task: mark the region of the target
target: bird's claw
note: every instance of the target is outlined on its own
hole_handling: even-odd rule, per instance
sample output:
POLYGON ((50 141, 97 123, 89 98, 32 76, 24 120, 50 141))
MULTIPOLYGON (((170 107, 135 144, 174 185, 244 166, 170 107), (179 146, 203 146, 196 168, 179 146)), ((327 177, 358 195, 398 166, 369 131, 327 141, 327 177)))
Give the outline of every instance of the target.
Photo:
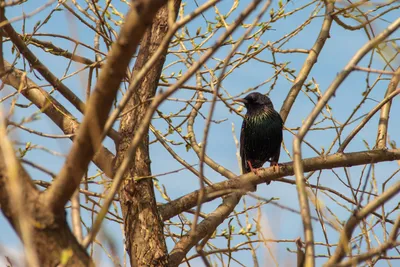
POLYGON ((263 168, 255 168, 251 170, 253 171, 253 173, 258 176, 261 177, 261 174, 259 174, 259 170, 263 168))
POLYGON ((281 166, 283 165, 276 162, 271 162, 271 165, 269 166, 273 167, 273 171, 275 172, 279 172, 280 168, 280 166, 281 166))
POLYGON ((251 162, 249 161, 247 161, 251 171, 256 175, 260 177, 262 176, 257 172, 261 169, 263 168, 253 168, 251 162))

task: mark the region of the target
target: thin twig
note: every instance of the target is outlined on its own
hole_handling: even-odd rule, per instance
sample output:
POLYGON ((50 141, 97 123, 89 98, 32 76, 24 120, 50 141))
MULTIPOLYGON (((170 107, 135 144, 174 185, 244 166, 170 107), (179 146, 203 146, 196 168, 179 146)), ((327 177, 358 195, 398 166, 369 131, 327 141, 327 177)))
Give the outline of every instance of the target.
MULTIPOLYGON (((377 148, 382 148, 380 149, 386 148, 387 140, 387 133, 389 121, 389 115, 391 107, 392 101, 390 101, 384 105, 381 110, 378 128, 377 139, 376 144, 377 148)), ((400 66, 396 71, 389 84, 385 95, 385 98, 391 94, 397 87, 399 83, 400 79, 400 66)))
POLYGON ((343 142, 341 146, 339 147, 338 152, 343 152, 347 146, 351 141, 357 134, 365 125, 384 105, 390 101, 397 95, 400 93, 400 88, 394 91, 386 97, 376 106, 371 110, 368 114, 360 123, 346 138, 343 142))

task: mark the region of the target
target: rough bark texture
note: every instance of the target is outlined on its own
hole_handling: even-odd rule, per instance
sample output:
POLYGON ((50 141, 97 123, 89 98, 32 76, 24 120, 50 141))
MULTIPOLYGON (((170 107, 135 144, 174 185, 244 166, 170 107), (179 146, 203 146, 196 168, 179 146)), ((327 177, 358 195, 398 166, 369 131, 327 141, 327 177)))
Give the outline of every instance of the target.
MULTIPOLYGON (((131 266, 163 266, 167 265, 168 259, 168 254, 163 233, 163 223, 159 216, 156 203, 153 186, 153 181, 150 179, 142 179, 138 181, 134 181, 135 177, 151 176, 149 149, 149 137, 148 135, 143 138, 143 143, 139 146, 133 159, 131 167, 126 175, 124 184, 120 191, 121 205, 124 218, 126 245, 127 252, 130 256, 131 266)), ((122 118, 120 129, 121 140, 118 149, 116 167, 119 166, 137 128, 142 120, 151 99, 155 94, 157 86, 165 60, 166 50, 163 55, 146 75, 137 87, 133 96, 125 108, 126 111, 130 111, 122 118)), ((166 34, 168 30, 168 10, 165 5, 159 11, 154 19, 152 27, 147 30, 142 40, 138 56, 135 63, 133 74, 137 73, 156 50, 166 34)), ((175 10, 177 11, 180 5, 180 0, 175 0, 175 10)))
MULTIPOLYGON (((84 119, 74 140, 73 145, 65 163, 57 177, 46 191, 39 193, 28 174, 19 165, 19 172, 16 176, 21 180, 18 186, 10 186, 10 177, 6 176, 6 167, 4 158, 11 155, 3 155, 0 150, 0 208, 20 236, 21 232, 18 228, 21 212, 15 209, 15 203, 10 201, 14 189, 22 190, 23 219, 27 220, 30 225, 33 244, 40 266, 91 266, 93 263, 83 247, 79 245, 69 228, 66 220, 65 205, 80 184, 81 179, 101 142, 100 135, 118 91, 118 87, 126 72, 127 67, 144 33, 150 26, 154 16, 159 8, 167 2, 166 0, 135 0, 132 4, 118 38, 114 43, 100 74, 99 78, 87 105, 84 119)), ((164 259, 166 254, 164 240, 159 240, 163 250, 159 250, 151 241, 152 236, 162 237, 162 224, 161 229, 161 235, 157 235, 159 230, 150 226, 141 228, 131 228, 137 231, 140 241, 148 242, 149 246, 142 242, 144 249, 138 248, 136 253, 145 263, 148 259, 147 255, 156 255, 156 258, 164 259)), ((143 192, 133 198, 125 197, 126 203, 136 203, 143 200, 147 205, 123 205, 125 214, 131 214, 131 208, 136 207, 135 215, 142 216, 139 220, 135 220, 137 226, 151 218, 142 212, 148 209, 147 203, 153 204, 148 199, 152 195, 155 208, 154 193, 143 192)), ((65 118, 56 115, 55 110, 46 107, 51 106, 47 99, 38 96, 37 90, 23 90, 23 95, 37 100, 35 105, 44 105, 48 116, 64 130, 68 131, 65 118)), ((149 164, 147 146, 143 143, 143 147, 138 152, 138 159, 144 159, 145 164, 137 166, 130 176, 147 174, 151 170, 145 166, 149 164)), ((21 77, 14 74, 9 83, 21 81, 21 77)), ((25 50, 24 45, 17 39, 11 40, 20 44, 18 49, 25 50)), ((148 263, 132 264, 132 266, 148 266, 148 263)), ((129 235, 129 241, 134 240, 135 235, 129 235)), ((133 133, 134 127, 129 128, 127 132, 133 133)), ((147 99, 148 95, 144 94, 140 99, 147 99)), ((133 224, 130 218, 125 222, 133 224)), ((126 148, 126 139, 122 148, 126 148)), ((27 54, 20 51, 27 58, 27 54)), ((32 66, 38 62, 31 62, 32 66)), ((144 108, 141 108, 136 112, 140 112, 144 108)), ((162 265, 156 262, 157 267, 162 265)), ((157 215, 156 210, 152 212, 157 215)), ((143 57, 142 62, 147 58, 143 57)), ((126 196, 130 196, 129 192, 126 196)))
MULTIPOLYGON (((58 266, 62 259, 66 260, 64 266, 93 266, 93 263, 83 247, 81 247, 74 236, 71 232, 66 220, 66 215, 64 209, 56 214, 52 214, 47 207, 47 205, 41 201, 41 194, 37 191, 30 178, 20 165, 18 178, 23 185, 21 189, 22 190, 24 210, 26 218, 31 222, 32 228, 31 233, 34 247, 41 266, 58 266)), ((7 179, 10 179, 6 175, 6 168, 4 164, 3 155, 0 156, 0 207, 2 212, 16 231, 19 236, 22 236, 18 224, 18 216, 14 204, 10 202, 10 191, 6 188, 7 179)))

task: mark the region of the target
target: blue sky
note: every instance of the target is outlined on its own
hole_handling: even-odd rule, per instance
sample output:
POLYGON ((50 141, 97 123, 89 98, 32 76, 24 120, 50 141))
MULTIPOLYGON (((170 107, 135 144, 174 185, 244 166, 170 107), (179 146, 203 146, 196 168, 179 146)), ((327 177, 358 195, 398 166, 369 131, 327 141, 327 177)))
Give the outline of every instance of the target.
MULTIPOLYGON (((321 91, 325 90, 355 53, 368 39, 364 31, 345 31, 334 23, 330 32, 330 36, 317 62, 307 80, 315 79, 321 91)), ((223 166, 238 174, 240 170, 236 157, 236 149, 232 132, 232 122, 235 127, 235 136, 239 137, 241 121, 239 116, 229 113, 223 103, 218 102, 213 118, 224 122, 212 125, 208 140, 207 155, 223 166)), ((303 234, 300 216, 283 210, 271 205, 266 205, 262 207, 263 217, 263 231, 266 238, 287 239, 294 239, 303 234)), ((353 72, 340 87, 336 95, 329 103, 332 108, 332 115, 342 124, 362 98, 362 94, 366 89, 366 72, 353 72)), ((272 76, 275 70, 270 65, 251 60, 225 79, 221 89, 228 91, 230 95, 238 95, 246 89, 256 86, 272 76)), ((42 33, 59 33, 76 38, 87 44, 93 44, 93 32, 65 11, 59 11, 38 31, 42 33)), ((169 196, 174 199, 199 188, 199 180, 186 170, 180 172, 158 177, 158 182, 166 186, 169 196)), ((268 186, 259 184, 257 194, 265 198, 279 198, 278 203, 298 210, 298 200, 295 186, 275 182, 268 186)), ((271 25, 272 29, 262 36, 260 43, 272 42, 289 33, 308 17, 316 5, 313 5, 296 14, 271 25)), ((155 144, 151 146, 152 170, 153 174, 159 174, 182 168, 161 145, 155 144)), ((309 49, 317 38, 323 18, 322 16, 315 19, 298 35, 282 47, 282 49, 298 48, 309 49)), ((42 145, 64 154, 68 153, 71 141, 61 139, 46 139, 20 131, 13 131, 11 139, 42 145)), ((305 94, 301 93, 296 101, 285 125, 289 128, 299 127, 314 106, 305 94)), ((376 137, 376 127, 380 115, 376 115, 350 144, 346 150, 348 152, 366 150, 364 139, 372 148, 376 137)), ((58 57, 47 55, 33 45, 29 46, 46 65, 59 77, 63 75, 68 62, 58 57)), ((336 134, 333 130, 311 131, 305 139, 319 150, 323 148, 327 150, 336 134)), ((4 218, 0 216, 0 245, 15 250, 20 250, 20 242, 4 218)), ((46 167, 54 172, 59 171, 64 159, 39 150, 28 152, 28 159, 44 162, 46 167)), ((389 81, 384 80, 379 82, 355 117, 365 114, 383 98, 389 81)), ((292 84, 280 75, 274 88, 270 93, 275 109, 279 110, 292 84)), ((296 249, 293 243, 269 244, 276 253, 277 261, 283 266, 291 266, 295 260, 295 254, 289 253, 286 249, 296 249)), ((78 76, 65 80, 65 84, 84 100, 88 72, 84 71, 78 76)), ((296 70, 296 75, 306 59, 306 54, 276 54, 275 60, 280 63, 288 62, 288 67, 296 70)), ((324 171, 320 177, 321 185, 331 187, 351 198, 351 192, 339 182, 336 176, 330 171, 324 171)), ((123 250, 120 226, 115 223, 106 222, 103 228, 106 235, 116 242, 119 256, 122 260, 123 250)), ((20 16, 22 12, 29 14, 47 1, 37 0, 6 10, 8 19, 20 16)), ((399 165, 395 162, 376 165, 375 170, 379 193, 381 191, 381 184, 399 165)), ((48 133, 61 134, 60 130, 42 114, 40 120, 30 123, 29 127, 48 133)), ((320 198, 342 221, 348 219, 349 213, 319 192, 320 198)), ((30 33, 37 22, 44 19, 56 5, 55 4, 26 20, 26 32, 30 33)), ((175 151, 190 164, 198 164, 198 158, 192 150, 186 152, 185 146, 174 146, 175 151)), ((183 108, 183 103, 168 100, 160 109, 165 115, 183 108)), ((373 25, 375 33, 379 32, 397 17, 393 11, 384 18, 388 21, 377 20, 373 25)), ((198 17, 187 27, 192 36, 200 25, 203 33, 207 26, 203 17, 198 17)), ((262 245, 257 251, 261 265, 273 262, 267 251, 262 245)), ((18 121, 36 111, 35 106, 24 109, 18 109, 13 120, 18 121)), ((389 128, 390 139, 399 142, 400 127, 394 123, 392 118, 389 128)), ((195 126, 196 139, 201 142, 205 120, 198 116, 195 126)), ((350 172, 352 183, 358 183, 362 167, 353 167, 350 172)), ((54 96, 66 106, 80 120, 82 116, 56 92, 54 96)), ((98 246, 95 247, 102 266, 111 266, 110 262, 98 246)), ((320 224, 314 222, 315 238, 316 242, 324 242, 320 224)), ((205 175, 215 182, 225 179, 207 167, 205 175)), ((51 39, 55 44, 73 52, 74 46, 69 42, 51 39)), ((291 154, 293 137, 290 133, 284 132, 284 141, 287 148, 291 154)), ((203 206, 202 211, 209 212, 216 208, 222 201, 216 200, 203 206)), ((194 91, 182 90, 175 94, 173 98, 188 99, 194 91)), ((237 254, 245 264, 252 264, 250 252, 241 252, 237 254)), ((221 13, 226 13, 233 4, 229 1, 224 1, 217 6, 221 13)), ((215 53, 214 58, 222 59, 230 52, 227 45, 215 53)), ((376 55, 370 68, 383 69, 385 63, 376 55)), ((247 3, 241 1, 239 7, 226 21, 230 24, 247 3)), ((165 70, 164 75, 168 76, 173 72, 178 73, 183 64, 177 64, 165 70)), ((77 51, 81 55, 93 59, 94 53, 80 46, 77 51)), ((315 157, 316 153, 303 144, 303 157, 315 157)), ((5 43, 5 58, 10 61, 16 56, 10 54, 10 43, 5 43)), ((293 10, 307 1, 298 1, 287 4, 287 10, 293 10)), ((169 128, 161 120, 155 120, 154 125, 164 132, 169 128)), ((273 60, 270 51, 265 50, 258 57, 268 61, 273 60)), ((38 179, 44 179, 42 174, 31 168, 27 168, 32 176, 38 179)), ((213 20, 216 12, 212 9, 203 14, 207 20, 213 20)), ((396 98, 392 107, 392 114, 399 114, 400 108, 396 98)), ((214 244, 225 248, 227 241, 223 238, 217 238, 214 244)), ((185 8, 186 14, 195 7, 194 1, 189 0, 185 8)), ((335 232, 328 228, 330 243, 336 243, 335 232)), ((291 161, 289 156, 282 150, 280 162, 291 161)), ((359 122, 344 129, 343 139, 359 122)), ((326 247, 316 246, 317 254, 326 254, 326 247)), ((259 92, 267 92, 272 84, 269 83, 259 88, 259 92)), ((70 72, 80 69, 83 65, 72 63, 70 72)), ((368 67, 369 54, 358 65, 368 67)), ((246 196, 246 205, 254 205, 258 202, 246 196)), ((207 68, 212 68, 218 61, 213 59, 206 63, 207 68)), ((22 24, 20 20, 12 24, 21 33, 22 24)), ((237 244, 247 239, 239 235, 232 243, 237 244)), ((204 104, 202 111, 207 117, 210 104, 204 104)), ((121 13, 126 13, 126 4, 118 3, 121 13)), ((235 39, 242 35, 244 31, 240 29, 232 35, 235 39)), ((176 60, 177 56, 169 55, 166 65, 176 60)), ((41 85, 46 83, 43 79, 39 82, 30 72, 29 76, 41 85)), ((239 50, 245 52, 250 42, 246 42, 239 50)), ((14 90, 6 88, 2 92, 2 97, 14 90)), ((109 139, 104 144, 115 152, 109 139)), ((97 172, 93 163, 90 168, 91 175, 97 172)), ((343 178, 344 169, 337 169, 336 172, 343 178)), ((218 233, 228 226, 226 221, 219 229, 218 233)), ((196 260, 192 266, 202 266, 202 262, 196 260)), ((331 126, 332 122, 324 121, 321 126, 331 126)), ((378 75, 370 75, 371 85, 378 75)), ((169 250, 173 247, 172 241, 167 239, 169 250)), ((22 96, 17 103, 28 103, 22 96)), ((157 190, 157 201, 164 202, 157 190)), ((92 189, 101 192, 104 188, 97 186, 92 189)), ((261 21, 266 21, 270 18, 268 12, 261 21)), ((317 265, 322 264, 326 259, 317 259, 317 265)), ((272 6, 276 11, 279 5, 274 1, 272 6)), ((317 179, 315 174, 310 181, 315 184, 317 179)), ((233 219, 236 231, 241 229, 233 219)), ((167 137, 182 142, 177 136, 167 137)), ((84 221, 89 222, 89 217, 86 212, 84 221)), ((186 84, 195 85, 193 78, 186 84)), ((183 119, 177 118, 172 121, 176 123, 183 119)), ((5 103, 3 107, 6 111, 9 103, 5 103)), ((311 214, 316 215, 313 205, 311 214)), ((182 132, 186 134, 186 123, 182 132)), ((399 37, 398 31, 392 37, 399 37)), ((398 60, 392 66, 399 66, 398 60)), ((214 38, 205 46, 210 46, 214 38)), ((211 99, 211 95, 206 95, 206 99, 211 99)), ((217 37, 223 32, 220 28, 217 37)), ((176 52, 177 48, 173 46, 172 51, 176 52)), ((253 17, 245 22, 251 23, 253 17)), ((332 151, 337 151, 337 144, 332 151)), ((239 266, 232 262, 231 266, 239 266)), ((251 215, 256 216, 255 210, 251 215)), ((199 5, 205 1, 198 1, 199 5)))

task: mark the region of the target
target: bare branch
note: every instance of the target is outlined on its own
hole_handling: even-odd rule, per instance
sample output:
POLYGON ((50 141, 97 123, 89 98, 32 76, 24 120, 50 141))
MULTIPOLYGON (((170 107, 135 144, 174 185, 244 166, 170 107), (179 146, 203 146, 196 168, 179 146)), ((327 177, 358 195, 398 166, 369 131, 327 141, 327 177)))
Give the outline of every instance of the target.
POLYGON ((56 89, 77 108, 81 113, 85 113, 85 104, 67 87, 41 62, 27 46, 24 42, 15 31, 11 24, 8 24, 3 27, 3 29, 6 34, 11 40, 13 43, 24 56, 35 70, 36 70, 56 89))
MULTIPOLYGON (((373 200, 362 209, 360 210, 355 210, 353 215, 349 219, 341 232, 338 246, 331 258, 327 262, 326 266, 334 266, 342 260, 349 250, 349 241, 351 237, 354 230, 360 222, 374 211, 393 197, 400 192, 400 182, 395 183, 395 184, 373 200)), ((399 219, 397 219, 394 228, 394 233, 396 234, 398 230, 399 226, 399 219)), ((391 242, 386 246, 393 246, 393 240, 391 237, 391 242)), ((376 253, 372 253, 373 256, 376 253)))
POLYGON ((222 204, 213 212, 208 215, 196 228, 196 232, 191 235, 186 235, 182 237, 180 241, 176 244, 174 248, 170 254, 170 261, 169 266, 179 266, 182 260, 185 256, 188 251, 194 246, 204 237, 208 235, 213 233, 218 225, 222 223, 225 219, 233 210, 236 206, 240 200, 241 194, 235 193, 230 195, 224 199, 222 204))
POLYGON ((89 163, 95 153, 100 147, 101 141, 100 137, 113 102, 117 93, 119 84, 124 76, 127 67, 146 29, 151 23, 152 19, 157 11, 166 1, 148 0, 135 1, 126 17, 125 23, 121 30, 120 35, 117 40, 113 45, 106 62, 101 71, 98 81, 92 94, 91 94, 85 116, 68 157, 64 166, 60 172, 58 177, 45 194, 47 202, 52 210, 57 210, 62 209, 74 192, 79 184, 81 179, 86 171, 89 163))
POLYGON ((308 198, 305 191, 304 172, 304 168, 301 159, 301 143, 316 118, 340 85, 353 70, 358 63, 368 52, 379 44, 397 29, 400 25, 400 18, 399 18, 380 34, 365 44, 356 54, 331 84, 324 94, 320 99, 313 110, 304 122, 293 142, 294 167, 298 189, 300 205, 301 206, 303 223, 305 233, 306 249, 306 253, 305 266, 314 266, 314 260, 315 262, 314 254, 313 235, 310 214, 308 203, 308 198))
POLYGON ((338 152, 343 152, 347 146, 355 136, 376 113, 377 112, 386 104, 391 101, 394 97, 400 93, 400 88, 398 89, 397 89, 391 93, 381 101, 378 105, 374 107, 360 123, 346 138, 343 142, 341 146, 339 147, 338 152))
POLYGON ((326 1, 326 6, 325 17, 322 25, 321 30, 314 45, 310 50, 303 66, 298 75, 283 104, 281 108, 280 114, 284 122, 286 120, 293 105, 304 83, 316 62, 321 51, 326 41, 330 37, 329 33, 332 23, 332 18, 330 14, 333 12, 334 6, 334 2, 330 1, 326 1))
MULTIPOLYGON (((9 63, 5 61, 6 71, 9 73, 1 78, 3 82, 11 86, 17 90, 22 85, 24 86, 21 94, 31 101, 35 105, 45 114, 67 135, 74 135, 80 125, 70 112, 65 109, 60 103, 44 90, 41 88, 30 79, 25 77, 23 81, 24 72, 12 67, 9 63)), ((112 171, 111 162, 113 161, 114 155, 109 150, 102 146, 93 159, 93 161, 107 176, 112 177, 112 171)), ((72 140, 73 136, 70 137, 72 140)))
MULTIPOLYGON (((318 170, 355 166, 380 162, 398 160, 400 159, 400 149, 394 150, 373 150, 350 153, 339 153, 323 157, 308 158, 303 160, 304 172, 310 172, 318 170)), ((273 167, 263 169, 259 171, 259 176, 251 173, 235 177, 229 180, 218 183, 214 183, 211 187, 205 187, 205 194, 206 196, 204 202, 207 202, 226 194, 226 190, 231 189, 241 190, 246 184, 260 184, 269 181, 279 181, 281 177, 293 175, 294 171, 293 163, 283 163, 280 167, 279 172, 275 172, 273 167)), ((190 209, 196 205, 199 191, 197 190, 193 192, 159 207, 161 217, 165 220, 169 219, 186 210, 190 209)))
MULTIPOLYGON (((389 115, 391 107, 392 101, 390 101, 382 107, 380 117, 376 144, 377 148, 382 148, 380 149, 386 148, 387 140, 387 133, 389 121, 389 115)), ((390 82, 385 95, 385 98, 389 96, 397 87, 399 83, 400 79, 400 68, 398 68, 395 73, 390 82)))

